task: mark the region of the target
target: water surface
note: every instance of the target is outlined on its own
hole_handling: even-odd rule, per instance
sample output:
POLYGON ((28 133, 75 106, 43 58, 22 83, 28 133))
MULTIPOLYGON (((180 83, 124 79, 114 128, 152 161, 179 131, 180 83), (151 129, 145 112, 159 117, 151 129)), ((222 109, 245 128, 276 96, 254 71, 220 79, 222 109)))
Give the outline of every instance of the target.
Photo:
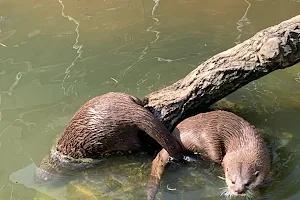
MULTIPOLYGON (((181 78, 208 58, 249 38, 262 29, 279 23, 300 13, 300 0, 264 0, 254 1, 240 0, 222 1, 202 0, 139 0, 135 1, 111 0, 53 0, 35 1, 1 0, 0 5, 0 159, 0 199, 142 199, 145 192, 147 178, 150 168, 151 157, 144 155, 108 160, 88 177, 84 176, 76 177, 69 182, 46 187, 38 186, 33 183, 32 170, 49 150, 72 116, 85 101, 95 96, 111 91, 121 91, 140 97, 168 85, 181 78)), ((241 104, 244 108, 239 114, 259 128, 269 142, 272 149, 276 183, 259 193, 260 198, 283 199, 300 199, 300 191, 298 184, 300 180, 300 138, 299 134, 300 88, 300 64, 288 69, 277 71, 244 87, 227 97, 231 101, 241 104)), ((222 199, 219 188, 224 186, 224 182, 216 177, 222 174, 220 168, 203 165, 169 167, 158 195, 162 199, 222 199)))

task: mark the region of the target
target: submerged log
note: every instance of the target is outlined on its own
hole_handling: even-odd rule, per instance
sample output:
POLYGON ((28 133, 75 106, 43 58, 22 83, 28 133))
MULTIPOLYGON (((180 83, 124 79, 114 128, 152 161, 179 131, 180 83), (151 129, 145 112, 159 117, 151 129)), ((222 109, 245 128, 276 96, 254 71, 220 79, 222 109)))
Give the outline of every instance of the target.
POLYGON ((220 53, 212 57, 200 65, 186 76, 182 79, 167 87, 149 94, 144 99, 146 109, 147 108, 171 130, 183 119, 194 113, 195 109, 198 112, 207 108, 214 103, 252 81, 260 78, 275 70, 287 68, 299 62, 300 58, 300 14, 277 25, 265 29, 259 32, 249 39, 226 51, 220 53))

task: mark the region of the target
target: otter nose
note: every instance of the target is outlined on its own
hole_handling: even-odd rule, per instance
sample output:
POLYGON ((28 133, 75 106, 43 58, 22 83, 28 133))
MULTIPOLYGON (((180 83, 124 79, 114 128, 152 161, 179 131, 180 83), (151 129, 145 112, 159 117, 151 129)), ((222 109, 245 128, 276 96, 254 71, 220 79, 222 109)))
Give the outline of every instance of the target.
POLYGON ((243 194, 244 192, 245 191, 241 188, 239 189, 235 189, 235 191, 234 189, 235 193, 239 194, 243 194))

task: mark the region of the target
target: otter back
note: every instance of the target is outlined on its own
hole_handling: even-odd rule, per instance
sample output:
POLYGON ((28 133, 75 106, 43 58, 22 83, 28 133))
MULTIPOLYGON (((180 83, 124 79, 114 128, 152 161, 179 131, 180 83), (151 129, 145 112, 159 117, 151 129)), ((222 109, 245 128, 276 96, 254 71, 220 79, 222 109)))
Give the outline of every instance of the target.
POLYGON ((67 126, 57 144, 57 149, 64 154, 77 158, 97 158, 107 153, 117 151, 126 151, 139 150, 141 142, 138 136, 138 131, 143 131, 150 135, 153 138, 175 158, 179 158, 182 156, 181 151, 181 147, 171 134, 159 120, 154 117, 152 113, 145 109, 141 104, 140 100, 127 94, 111 92, 94 98, 85 103, 75 114, 67 126))

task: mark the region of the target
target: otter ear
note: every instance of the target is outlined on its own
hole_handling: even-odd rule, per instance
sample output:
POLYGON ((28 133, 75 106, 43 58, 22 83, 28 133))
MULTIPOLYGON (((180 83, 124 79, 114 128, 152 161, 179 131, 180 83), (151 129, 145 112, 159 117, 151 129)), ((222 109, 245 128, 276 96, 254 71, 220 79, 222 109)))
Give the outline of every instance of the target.
POLYGON ((255 173, 255 177, 258 177, 259 173, 259 171, 256 171, 255 173))

